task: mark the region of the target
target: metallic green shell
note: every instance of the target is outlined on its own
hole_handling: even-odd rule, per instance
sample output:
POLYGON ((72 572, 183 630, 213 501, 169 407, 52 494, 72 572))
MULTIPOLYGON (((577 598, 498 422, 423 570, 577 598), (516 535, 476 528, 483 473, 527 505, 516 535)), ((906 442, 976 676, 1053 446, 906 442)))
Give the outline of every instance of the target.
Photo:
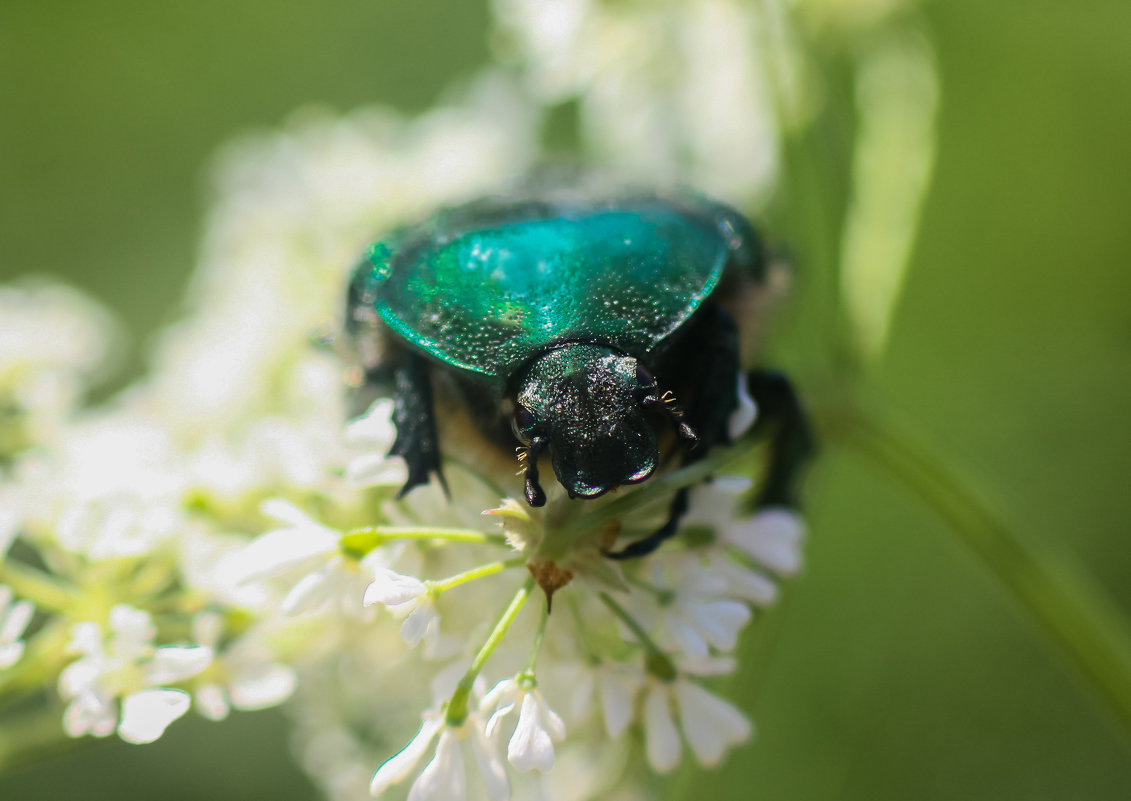
POLYGON ((689 319, 716 287, 733 252, 747 245, 742 235, 746 223, 731 209, 702 201, 674 202, 653 197, 612 203, 543 203, 481 204, 441 213, 420 226, 403 230, 372 246, 354 278, 354 292, 395 334, 449 366, 474 373, 495 384, 503 383, 528 359, 548 346, 567 341, 604 341, 636 357, 644 357, 689 319))

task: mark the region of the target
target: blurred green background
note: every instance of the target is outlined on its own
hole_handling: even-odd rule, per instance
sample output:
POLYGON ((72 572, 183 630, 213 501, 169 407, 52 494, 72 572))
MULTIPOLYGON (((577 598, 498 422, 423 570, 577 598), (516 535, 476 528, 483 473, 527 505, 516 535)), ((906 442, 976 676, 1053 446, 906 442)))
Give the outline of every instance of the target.
MULTIPOLYGON (((1131 472, 1131 224, 1131 4, 1121 1, 951 0, 923 6, 942 81, 937 165, 888 353, 868 380, 868 392, 913 425, 938 453, 961 469, 991 506, 1028 540, 1067 550, 1131 613, 1128 477, 1131 472)), ((410 111, 428 108, 445 86, 487 60, 487 10, 480 4, 433 0, 381 4, 359 0, 169 4, 124 0, 78 3, 3 0, 0 14, 0 278, 46 271, 89 290, 123 317, 135 344, 175 316, 197 248, 209 154, 236 133, 279 125, 294 108, 313 103, 341 110, 381 101, 410 111)), ((748 642, 748 667, 731 692, 756 717, 759 737, 717 772, 682 771, 671 784, 673 795, 796 801, 835 799, 1125 799, 1131 796, 1131 744, 1047 647, 1037 630, 928 508, 851 455, 830 447, 809 481, 811 535, 806 573, 748 642)), ((222 726, 186 719, 151 747, 103 742, 0 777, 0 798, 312 799, 315 792, 290 760, 279 713, 238 714, 222 726)), ((806 300, 803 284, 795 313, 775 335, 795 336, 806 300)), ((805 261, 806 242, 791 243, 805 261)))

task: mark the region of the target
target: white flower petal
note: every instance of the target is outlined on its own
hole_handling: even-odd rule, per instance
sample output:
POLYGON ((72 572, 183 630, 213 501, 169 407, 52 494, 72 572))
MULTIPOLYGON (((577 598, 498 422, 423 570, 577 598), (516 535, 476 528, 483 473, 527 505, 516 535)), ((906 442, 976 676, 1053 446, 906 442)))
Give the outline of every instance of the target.
POLYGON ((117 604, 111 610, 109 616, 109 627, 114 635, 114 649, 126 650, 130 651, 149 645, 156 633, 156 629, 152 622, 151 615, 146 611, 137 609, 125 604, 117 604))
POLYGON ((733 544, 751 557, 771 570, 783 575, 792 575, 799 571, 802 563, 801 544, 804 538, 804 522, 795 511, 784 507, 768 507, 759 511, 748 520, 730 527, 726 535, 733 544))
POLYGON ((710 767, 717 765, 726 751, 727 747, 745 742, 752 735, 752 725, 737 707, 690 682, 678 681, 674 690, 680 713, 681 723, 691 748, 702 765, 710 767))
POLYGON ((718 558, 711 558, 706 569, 724 578, 726 583, 725 592, 728 596, 732 596, 762 607, 773 605, 778 597, 778 588, 774 581, 759 573, 737 564, 726 557, 719 555, 718 558))
POLYGON ((265 515, 286 524, 295 529, 324 528, 323 526, 289 501, 279 498, 274 498, 263 501, 260 505, 260 511, 265 515))
POLYGON ((275 530, 265 533, 225 560, 224 565, 225 575, 236 585, 279 576, 292 571, 304 572, 324 562, 328 556, 336 552, 340 538, 324 529, 302 529, 292 528, 275 530))
POLYGON ((633 712, 633 690, 626 678, 618 676, 607 669, 600 673, 600 696, 604 717, 606 729, 610 737, 615 738, 622 734, 631 720, 633 712))
POLYGON ((401 627, 401 636, 411 649, 415 647, 438 626, 439 617, 431 603, 422 602, 415 607, 404 620, 401 627))
POLYGON ((736 646, 738 633, 751 617, 750 609, 744 604, 736 601, 723 600, 706 603, 696 603, 688 606, 687 613, 694 623, 696 630, 708 644, 720 650, 727 651, 731 650, 736 646))
POLYGON ((0 644, 0 671, 10 667, 20 660, 25 650, 25 643, 21 641, 4 644, 0 644))
POLYGON ((400 486, 404 484, 408 476, 407 466, 402 458, 389 458, 376 453, 360 456, 352 460, 346 465, 345 476, 346 480, 351 486, 359 489, 374 486, 400 486))
POLYGON ((543 715, 543 725, 553 741, 560 742, 566 738, 566 728, 564 722, 558 714, 543 701, 540 700, 541 708, 543 715))
POLYGON ((517 681, 513 677, 499 681, 484 695, 479 704, 479 710, 481 714, 485 714, 489 711, 496 708, 505 703, 512 702, 517 699, 520 691, 517 681))
POLYGON ((535 769, 546 772, 552 769, 554 762, 554 748, 549 734, 542 725, 539 704, 534 693, 528 692, 523 696, 517 725, 508 745, 508 761, 517 769, 524 772, 535 769))
POLYGON ((515 700, 510 703, 505 704, 496 709, 487 722, 485 731, 488 737, 495 738, 499 727, 504 719, 514 711, 515 707, 515 700))
POLYGON ((505 767, 488 736, 480 727, 474 725, 471 738, 474 755, 490 801, 506 801, 510 796, 510 786, 505 767))
POLYGON ((220 685, 213 683, 208 683, 197 688, 193 696, 193 703, 199 714, 211 721, 219 721, 227 718, 230 710, 226 694, 220 685))
POLYGON ((73 700, 66 708, 63 719, 63 727, 66 734, 71 737, 79 737, 88 733, 96 737, 104 737, 113 732, 118 723, 117 707, 112 701, 93 692, 84 692, 73 700))
POLYGON ((644 721, 647 758, 654 769, 660 773, 667 773, 678 765, 681 758, 682 746, 679 735, 671 715, 666 687, 654 685, 647 692, 644 709, 644 721))
POLYGON ((34 613, 34 604, 27 600, 21 600, 8 608, 6 616, 2 614, 4 605, 0 603, 0 620, 2 624, 0 628, 0 644, 8 644, 13 643, 23 635, 34 613))
POLYGON ((304 576, 286 595, 281 605, 282 612, 288 616, 294 616, 316 609, 333 596, 341 585, 342 574, 336 563, 331 563, 304 576))
POLYGON ((403 749, 380 766, 373 777, 370 787, 371 795, 379 795, 391 785, 402 781, 410 774, 429 747, 433 739, 443 725, 443 720, 439 718, 430 718, 425 720, 417 734, 403 749))
POLYGON ((755 402, 748 392, 745 374, 739 373, 737 387, 737 396, 738 406, 728 419, 728 432, 731 439, 736 438, 746 431, 754 422, 757 416, 757 407, 755 402))
POLYGON ((707 643, 696 629, 685 621, 671 616, 668 620, 668 628, 678 648, 692 658, 703 658, 709 655, 709 648, 707 643))
POLYGON ((66 652, 82 654, 86 656, 92 656, 101 654, 103 645, 102 630, 98 623, 87 621, 74 624, 71 629, 71 638, 66 647, 66 652))
POLYGON ((413 784, 408 795, 408 801, 464 801, 466 797, 466 782, 462 757, 457 733, 448 728, 441 732, 435 755, 413 784))
POLYGON ((177 646, 167 646, 156 649, 151 660, 146 667, 147 684, 158 685, 173 683, 192 677, 207 668, 214 656, 212 649, 204 646, 181 647, 177 646))
POLYGON ((364 415, 349 423, 345 432, 345 439, 348 443, 370 445, 386 451, 392 446, 396 431, 392 416, 395 404, 391 398, 380 398, 371 405, 364 415))
POLYGON ((366 588, 363 598, 363 604, 367 606, 377 604, 383 604, 389 606, 395 606, 407 603, 417 598, 425 593, 426 587, 423 582, 414 577, 401 574, 384 567, 377 567, 374 579, 366 588))
POLYGON ((229 689, 232 703, 238 710, 253 710, 267 708, 283 702, 293 693, 297 683, 297 678, 293 669, 286 665, 274 663, 244 667, 234 670, 229 689))
POLYGON ((122 704, 122 717, 118 729, 119 736, 125 741, 137 744, 149 743, 157 740, 171 723, 186 713, 191 705, 189 693, 177 690, 159 688, 143 690, 126 697, 122 704))

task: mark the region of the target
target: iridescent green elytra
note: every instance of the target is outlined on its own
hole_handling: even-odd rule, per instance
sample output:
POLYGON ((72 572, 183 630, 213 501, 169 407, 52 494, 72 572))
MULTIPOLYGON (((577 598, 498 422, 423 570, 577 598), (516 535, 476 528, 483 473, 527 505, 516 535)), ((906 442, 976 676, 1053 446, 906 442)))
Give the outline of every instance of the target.
POLYGON ((405 456, 410 471, 405 491, 441 473, 432 395, 437 372, 458 392, 485 435, 503 444, 508 430, 524 444, 525 495, 533 506, 546 502, 538 477, 538 456, 548 449, 556 476, 571 497, 596 497, 617 486, 646 480, 660 462, 656 423, 672 424, 685 444, 700 443, 699 453, 727 439, 725 421, 735 406, 739 362, 737 329, 715 298, 734 293, 737 286, 763 283, 765 275, 761 244, 745 219, 729 207, 692 195, 671 197, 642 196, 601 200, 563 196, 546 200, 484 201, 441 212, 419 225, 398 230, 371 247, 351 282, 349 320, 370 384, 386 386, 396 397, 397 440, 391 452, 405 456))

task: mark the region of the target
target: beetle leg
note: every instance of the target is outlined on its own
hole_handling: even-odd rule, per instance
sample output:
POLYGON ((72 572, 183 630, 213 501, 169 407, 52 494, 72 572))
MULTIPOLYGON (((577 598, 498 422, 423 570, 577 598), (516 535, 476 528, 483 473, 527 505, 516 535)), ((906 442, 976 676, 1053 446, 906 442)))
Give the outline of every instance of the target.
MULTIPOLYGON (((729 314, 718 306, 703 309, 685 341, 672 354, 668 361, 684 365, 688 375, 687 388, 695 394, 685 414, 674 402, 669 403, 669 393, 661 397, 656 405, 673 421, 682 439, 692 445, 683 455, 682 464, 690 464, 706 456, 714 446, 729 444, 728 420, 738 404, 735 388, 739 372, 739 340, 737 327, 729 314)), ((687 511, 689 490, 685 488, 677 492, 670 506, 668 520, 654 533, 630 544, 618 552, 604 552, 605 557, 619 560, 648 555, 677 533, 680 520, 687 511)))
POLYGON ((604 551, 603 555, 607 558, 615 560, 623 560, 642 557, 654 552, 662 543, 669 539, 677 533, 680 521, 688 509, 689 488, 683 487, 676 492, 669 509, 669 517, 667 521, 660 529, 648 536, 633 542, 617 552, 604 551))
POLYGON ((807 417, 792 384, 784 374, 777 370, 759 369, 747 373, 748 389, 758 408, 758 417, 755 423, 755 433, 772 427, 768 468, 755 499, 755 509, 773 506, 797 507, 801 470, 816 450, 816 441, 807 417))
POLYGON ((525 496, 530 506, 535 507, 545 506, 546 496, 539 483, 538 460, 542 451, 548 442, 545 437, 534 437, 525 452, 525 456, 522 460, 525 474, 525 496))
POLYGON ((431 474, 435 473, 446 495, 448 491, 441 469, 429 363, 417 355, 407 354, 405 358, 396 368, 394 380, 394 406, 393 419, 398 433, 389 454, 403 456, 408 469, 408 479, 397 495, 399 499, 416 486, 428 483, 431 474))
MULTIPOLYGON (((798 506, 800 472, 815 450, 815 440, 804 410, 792 385, 784 374, 775 370, 761 369, 752 371, 746 375, 747 387, 759 410, 754 432, 756 436, 768 433, 771 438, 768 469, 753 503, 755 509, 779 506, 794 508, 798 506)), ((607 558, 621 560, 648 555, 677 533, 680 520, 687 513, 689 488, 678 490, 672 502, 667 522, 653 534, 634 542, 617 552, 604 552, 607 558)), ((699 456, 690 454, 686 461, 695 461, 699 456)))

